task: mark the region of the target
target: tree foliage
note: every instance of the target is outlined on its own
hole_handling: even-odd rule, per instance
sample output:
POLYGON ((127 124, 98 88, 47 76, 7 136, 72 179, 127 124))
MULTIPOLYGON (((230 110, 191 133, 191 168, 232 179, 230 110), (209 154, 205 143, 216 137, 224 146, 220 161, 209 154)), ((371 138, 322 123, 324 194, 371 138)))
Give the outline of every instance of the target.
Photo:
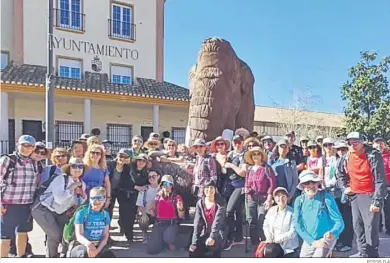
POLYGON ((341 86, 342 99, 348 103, 344 109, 346 132, 357 131, 364 135, 368 141, 372 141, 375 137, 379 136, 384 137, 385 140, 390 141, 390 95, 389 84, 386 75, 388 71, 390 63, 390 56, 378 62, 376 52, 366 52, 361 52, 361 58, 357 65, 351 67, 348 74, 349 80, 341 86))

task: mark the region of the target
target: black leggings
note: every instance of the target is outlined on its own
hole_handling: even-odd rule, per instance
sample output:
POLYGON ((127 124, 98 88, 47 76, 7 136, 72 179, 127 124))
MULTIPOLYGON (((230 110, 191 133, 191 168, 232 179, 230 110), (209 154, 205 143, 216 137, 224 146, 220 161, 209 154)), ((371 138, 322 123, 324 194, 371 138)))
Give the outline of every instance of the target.
POLYGON ((118 198, 119 208, 119 215, 121 223, 121 228, 123 231, 128 241, 133 241, 133 229, 137 213, 137 208, 136 203, 138 195, 138 192, 136 191, 128 195, 124 192, 120 191, 117 198, 118 198))
POLYGON ((221 256, 221 252, 222 252, 220 247, 216 248, 215 246, 211 247, 206 246, 205 243, 208 237, 204 236, 199 238, 196 245, 196 249, 193 252, 189 251, 189 257, 192 258, 220 258, 221 256))

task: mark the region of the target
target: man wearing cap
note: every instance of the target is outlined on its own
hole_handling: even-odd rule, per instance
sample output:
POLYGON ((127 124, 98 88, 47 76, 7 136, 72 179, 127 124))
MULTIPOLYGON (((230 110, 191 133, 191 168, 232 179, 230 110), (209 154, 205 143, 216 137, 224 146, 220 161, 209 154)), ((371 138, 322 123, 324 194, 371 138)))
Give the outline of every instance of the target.
POLYGON ((263 137, 261 141, 262 141, 265 151, 268 157, 268 165, 272 166, 275 161, 274 151, 275 145, 275 141, 274 141, 272 136, 267 135, 263 137))
POLYGON ((27 232, 32 230, 29 222, 31 213, 31 207, 38 181, 38 172, 34 161, 30 157, 34 150, 36 141, 35 138, 29 135, 23 135, 18 139, 17 152, 11 155, 5 155, 0 158, 0 174, 1 196, 2 201, 1 208, 1 225, 0 229, 1 233, 1 258, 7 258, 9 253, 11 239, 15 239, 15 232, 18 232, 16 236, 17 257, 21 257, 25 255, 27 242, 27 232))
POLYGON ((341 158, 341 163, 338 168, 338 178, 342 187, 345 189, 344 193, 350 196, 354 228, 358 250, 357 254, 350 257, 379 257, 379 234, 380 212, 384 199, 387 194, 385 173, 382 155, 375 149, 369 146, 363 144, 363 139, 359 132, 352 132, 348 134, 347 139, 349 146, 349 153, 341 158))
POLYGON ((384 205, 385 224, 386 230, 386 234, 390 236, 390 151, 386 146, 384 139, 379 137, 380 138, 375 138, 373 142, 373 147, 377 149, 377 150, 381 152, 384 163, 385 172, 387 181, 387 197, 385 198, 384 205))
POLYGON ((319 257, 324 258, 330 256, 333 249, 340 234, 344 228, 344 223, 335 201, 332 195, 322 190, 318 190, 321 184, 321 180, 313 171, 305 170, 300 175, 298 188, 302 191, 302 195, 295 200, 294 207, 294 222, 295 228, 298 234, 303 240, 303 244, 301 248, 300 257, 319 257))
POLYGON ((299 172, 303 170, 305 166, 302 148, 296 145, 295 144, 296 137, 294 131, 289 131, 291 132, 287 132, 285 136, 289 144, 290 151, 289 152, 289 157, 296 161, 297 169, 299 172))

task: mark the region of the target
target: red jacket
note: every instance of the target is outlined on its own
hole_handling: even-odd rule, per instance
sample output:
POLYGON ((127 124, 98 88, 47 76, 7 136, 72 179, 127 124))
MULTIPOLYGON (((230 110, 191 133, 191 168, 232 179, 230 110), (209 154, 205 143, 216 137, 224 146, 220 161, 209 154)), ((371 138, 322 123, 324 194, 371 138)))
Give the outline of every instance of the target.
POLYGON ((390 186, 390 150, 386 149, 385 149, 382 154, 383 159, 384 161, 384 165, 387 182, 387 185, 390 186))

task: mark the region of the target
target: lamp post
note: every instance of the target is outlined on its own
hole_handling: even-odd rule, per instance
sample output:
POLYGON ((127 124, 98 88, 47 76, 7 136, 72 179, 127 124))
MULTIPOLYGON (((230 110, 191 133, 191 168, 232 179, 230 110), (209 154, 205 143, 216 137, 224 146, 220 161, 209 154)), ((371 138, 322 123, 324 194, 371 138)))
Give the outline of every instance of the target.
POLYGON ((54 88, 51 82, 51 78, 53 74, 53 44, 52 46, 53 40, 53 15, 54 11, 53 6, 53 0, 48 0, 48 24, 47 47, 47 69, 45 87, 45 107, 46 111, 45 114, 46 132, 45 137, 46 145, 48 149, 53 149, 54 137, 54 131, 55 127, 54 124, 55 114, 54 109, 55 111, 54 102, 54 88))

